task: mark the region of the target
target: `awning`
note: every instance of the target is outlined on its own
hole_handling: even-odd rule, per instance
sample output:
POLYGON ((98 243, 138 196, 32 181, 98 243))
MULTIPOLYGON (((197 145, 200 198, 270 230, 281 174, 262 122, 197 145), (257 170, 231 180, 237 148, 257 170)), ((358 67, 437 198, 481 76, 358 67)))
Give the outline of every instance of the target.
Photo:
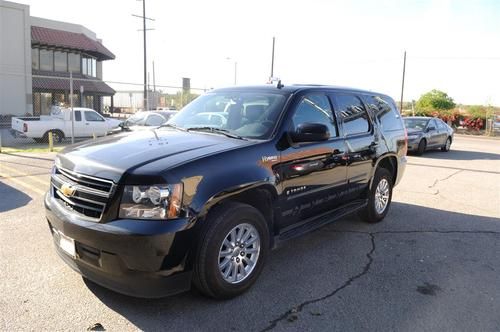
POLYGON ((56 47, 67 48, 82 51, 94 56, 100 61, 105 60, 115 59, 115 55, 112 53, 98 41, 92 39, 81 33, 75 33, 61 30, 32 26, 31 29, 31 38, 32 44, 36 44, 56 47))
MULTIPOLYGON (((70 90, 70 85, 69 78, 63 77, 59 78, 55 77, 51 77, 37 76, 33 75, 32 84, 33 90, 45 91, 60 90, 61 92, 70 90)), ((74 93, 78 93, 82 85, 84 89, 84 93, 93 93, 103 95, 115 95, 115 90, 102 81, 97 80, 73 79, 73 87, 74 93)))

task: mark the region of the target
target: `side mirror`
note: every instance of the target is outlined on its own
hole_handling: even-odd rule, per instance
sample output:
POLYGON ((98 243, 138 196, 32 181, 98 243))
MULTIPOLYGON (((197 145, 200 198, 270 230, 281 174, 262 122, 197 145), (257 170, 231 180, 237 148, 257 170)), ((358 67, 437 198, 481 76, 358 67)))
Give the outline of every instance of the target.
POLYGON ((297 126, 294 132, 290 133, 291 140, 296 143, 305 142, 311 142, 324 141, 330 139, 330 134, 327 127, 323 124, 315 123, 302 123, 297 126))
POLYGON ((427 128, 426 132, 428 132, 436 130, 437 129, 433 126, 431 126, 427 128))

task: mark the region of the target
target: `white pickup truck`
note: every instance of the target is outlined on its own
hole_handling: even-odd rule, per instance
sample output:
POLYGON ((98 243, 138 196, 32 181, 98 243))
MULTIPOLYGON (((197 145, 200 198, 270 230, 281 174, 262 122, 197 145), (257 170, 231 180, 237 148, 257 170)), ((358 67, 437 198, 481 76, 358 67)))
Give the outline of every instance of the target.
MULTIPOLYGON (((43 115, 39 117, 13 117, 11 124, 12 132, 15 137, 24 137, 31 138, 38 142, 47 142, 49 132, 53 133, 54 141, 60 142, 66 137, 71 137, 72 131, 72 121, 71 109, 67 108, 53 107, 50 115, 43 115)), ((119 128, 120 120, 105 118, 97 112, 88 108, 74 108, 75 117, 74 126, 74 137, 82 137, 103 136, 114 129, 119 128)))

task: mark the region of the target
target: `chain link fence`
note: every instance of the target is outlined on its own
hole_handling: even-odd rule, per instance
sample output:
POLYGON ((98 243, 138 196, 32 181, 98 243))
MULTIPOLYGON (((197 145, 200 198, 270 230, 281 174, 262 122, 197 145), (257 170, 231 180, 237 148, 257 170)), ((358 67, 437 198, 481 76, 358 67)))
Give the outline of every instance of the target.
POLYGON ((65 146, 75 143, 121 132, 120 123, 139 111, 174 111, 178 110, 204 92, 205 89, 190 88, 165 85, 149 86, 145 97, 143 84, 134 83, 105 81, 80 74, 76 74, 34 71, 31 75, 25 76, 9 74, 0 72, 0 79, 3 84, 13 82, 13 93, 2 93, 0 100, 0 150, 4 152, 11 151, 52 150, 57 151, 65 146))

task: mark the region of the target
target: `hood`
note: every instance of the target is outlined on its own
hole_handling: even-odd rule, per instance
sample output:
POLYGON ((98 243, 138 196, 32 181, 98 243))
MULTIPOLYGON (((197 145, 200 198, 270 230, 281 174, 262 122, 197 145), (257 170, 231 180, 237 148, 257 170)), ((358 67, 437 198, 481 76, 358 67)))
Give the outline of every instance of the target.
POLYGON ((251 144, 251 141, 240 140, 217 135, 187 132, 171 129, 164 128, 157 130, 151 130, 123 133, 77 144, 66 148, 58 155, 56 162, 59 166, 84 174, 109 179, 118 182, 125 173, 129 173, 136 169, 149 163, 165 159, 159 172, 205 155, 209 155, 242 146, 251 144))
POLYGON ((115 128, 119 127, 119 126, 122 122, 121 120, 115 119, 106 118, 106 122, 113 128, 115 128))

